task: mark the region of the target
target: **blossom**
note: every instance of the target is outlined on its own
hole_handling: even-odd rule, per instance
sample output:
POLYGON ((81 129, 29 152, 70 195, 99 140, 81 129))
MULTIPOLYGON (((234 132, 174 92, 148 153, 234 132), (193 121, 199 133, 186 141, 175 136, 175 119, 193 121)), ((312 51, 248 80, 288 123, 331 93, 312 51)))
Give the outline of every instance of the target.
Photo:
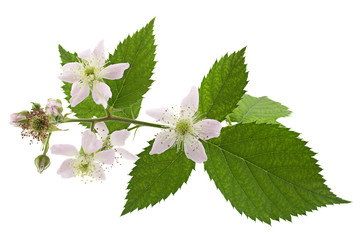
POLYGON ((60 175, 64 178, 69 178, 77 176, 83 177, 88 176, 93 178, 97 180, 105 180, 105 175, 104 170, 102 167, 103 164, 113 164, 115 157, 115 150, 101 150, 103 145, 103 141, 98 139, 94 133, 87 129, 83 134, 82 139, 82 146, 79 152, 75 146, 67 144, 56 144, 51 147, 51 152, 54 154, 68 156, 74 156, 64 161, 60 167, 57 172, 60 175))
POLYGON ((21 122, 21 121, 26 119, 26 116, 28 112, 26 111, 23 112, 10 114, 12 115, 10 115, 10 120, 9 124, 13 125, 14 126, 20 126, 21 122))
POLYGON ((171 147, 177 145, 178 150, 183 147, 185 153, 188 158, 198 163, 206 161, 207 157, 203 146, 199 139, 206 140, 219 136, 222 126, 217 120, 209 119, 198 120, 197 110, 198 110, 199 97, 197 88, 193 87, 188 95, 183 100, 180 107, 180 110, 176 113, 171 109, 163 108, 148 110, 147 114, 159 121, 168 125, 168 129, 163 129, 156 137, 151 150, 149 154, 159 154, 165 151, 171 147))
POLYGON ((45 108, 46 113, 49 115, 57 116, 57 115, 61 114, 61 113, 63 110, 61 101, 59 99, 55 99, 49 98, 45 108))
POLYGON ((101 40, 92 53, 89 49, 78 54, 81 62, 73 62, 65 64, 62 68, 63 72, 59 77, 61 81, 72 83, 70 105, 74 107, 88 97, 91 89, 93 99, 96 104, 101 104, 105 109, 107 106, 107 101, 112 95, 112 93, 109 86, 103 82, 103 79, 107 79, 111 80, 120 79, 123 75, 124 71, 129 68, 129 63, 119 63, 110 65, 104 68, 105 62, 104 42, 101 40))
POLYGON ((130 160, 136 160, 139 158, 123 148, 119 147, 116 147, 117 146, 124 146, 125 144, 125 140, 129 137, 130 133, 129 131, 125 129, 117 131, 115 131, 109 135, 109 131, 104 122, 99 122, 95 124, 95 128, 98 133, 103 141, 104 143, 105 149, 111 149, 115 146, 115 150, 118 153, 124 158, 130 160))

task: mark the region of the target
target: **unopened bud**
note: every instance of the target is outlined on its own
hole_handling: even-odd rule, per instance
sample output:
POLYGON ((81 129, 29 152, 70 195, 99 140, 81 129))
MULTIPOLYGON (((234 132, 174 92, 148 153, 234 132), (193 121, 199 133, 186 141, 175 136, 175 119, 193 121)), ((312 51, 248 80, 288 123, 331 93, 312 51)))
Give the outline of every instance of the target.
POLYGON ((61 114, 63 110, 61 101, 58 99, 53 99, 49 98, 47 104, 45 108, 47 114, 50 115, 56 116, 61 114))
POLYGON ((48 156, 44 155, 39 155, 35 160, 34 162, 36 167, 37 167, 38 172, 41 173, 45 170, 50 166, 50 160, 48 156))
POLYGON ((9 123, 14 126, 20 126, 20 123, 26 122, 27 121, 26 116, 28 113, 28 111, 21 111, 23 112, 15 113, 11 114, 10 117, 10 121, 9 123))

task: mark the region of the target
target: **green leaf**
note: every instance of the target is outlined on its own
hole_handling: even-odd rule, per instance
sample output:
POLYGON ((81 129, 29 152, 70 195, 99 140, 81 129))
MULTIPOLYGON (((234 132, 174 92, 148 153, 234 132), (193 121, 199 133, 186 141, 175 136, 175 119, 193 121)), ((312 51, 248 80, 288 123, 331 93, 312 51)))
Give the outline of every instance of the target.
POLYGON ((60 55, 61 61, 62 61, 61 64, 62 66, 68 63, 73 62, 78 62, 78 58, 76 53, 71 53, 67 51, 59 44, 58 47, 60 55))
MULTIPOLYGON (((122 117, 136 119, 140 111, 142 99, 142 95, 147 92, 153 80, 150 80, 156 62, 154 60, 155 54, 155 50, 153 30, 154 18, 143 28, 131 36, 128 36, 123 42, 119 44, 113 55, 110 55, 107 64, 112 64, 128 62, 131 66, 124 73, 123 77, 118 80, 103 80, 111 89, 112 95, 108 102, 108 109, 110 109, 112 115, 122 117)), ((97 105, 93 100, 91 94, 86 99, 74 107, 68 106, 74 112, 76 117, 81 118, 105 117, 106 113, 102 105, 97 105)), ((66 51, 63 47, 59 45, 59 49, 62 65, 72 62, 78 62, 77 54, 66 51)), ((131 124, 115 121, 107 121, 106 124, 110 132, 126 128, 131 124)), ((70 93, 72 84, 64 82, 63 89, 66 96, 65 99, 69 102, 71 97, 70 93)), ((90 127, 89 123, 80 123, 85 126, 90 127)))
POLYGON ((128 36, 123 42, 118 45, 114 53, 109 56, 109 64, 123 63, 126 62, 130 64, 130 68, 126 71, 121 79, 117 81, 106 81, 112 90, 113 95, 109 102, 109 108, 121 108, 128 107, 142 99, 142 97, 148 90, 153 81, 150 79, 153 73, 156 61, 154 61, 156 48, 154 36, 153 34, 154 18, 143 28, 132 36, 128 36))
POLYGON ((122 215, 124 215, 137 209, 142 209, 151 205, 152 206, 164 199, 166 199, 171 193, 173 194, 185 183, 186 183, 192 171, 195 167, 195 163, 187 158, 183 152, 177 152, 176 148, 171 148, 163 153, 159 154, 149 155, 153 141, 143 152, 139 154, 139 158, 135 163, 136 165, 133 169, 130 174, 132 177, 127 188, 129 191, 126 198, 127 200, 122 215))
POLYGON ((228 56, 227 54, 214 64, 207 75, 203 80, 199 92, 199 111, 203 117, 210 119, 215 119, 221 122, 236 108, 237 104, 245 92, 244 89, 247 83, 247 78, 248 74, 246 71, 245 56, 244 58, 245 48, 228 56))
POLYGON ((315 153, 305 146, 306 142, 298 138, 299 134, 274 124, 261 124, 249 123, 247 124, 239 124, 222 129, 220 137, 204 142, 208 159, 205 163, 205 168, 211 178, 227 200, 240 212, 254 220, 257 219, 270 224, 272 219, 277 220, 281 218, 291 221, 291 216, 303 215, 322 206, 333 204, 348 203, 348 201, 339 198, 324 184, 325 180, 319 173, 321 169, 313 157, 315 153))
POLYGON ((278 102, 272 100, 265 96, 259 98, 244 94, 242 98, 238 103, 238 106, 234 110, 229 116, 232 122, 247 123, 251 122, 264 123, 277 123, 277 119, 281 117, 288 117, 291 113, 287 107, 278 102))

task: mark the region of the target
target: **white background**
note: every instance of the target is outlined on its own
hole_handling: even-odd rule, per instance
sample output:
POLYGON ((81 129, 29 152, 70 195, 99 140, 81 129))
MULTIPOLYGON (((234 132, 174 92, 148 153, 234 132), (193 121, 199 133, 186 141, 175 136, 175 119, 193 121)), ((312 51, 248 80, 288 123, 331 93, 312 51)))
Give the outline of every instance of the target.
MULTIPOLYGON (((63 1, 2 1, 0 8, 1 126, 0 223, 0 239, 218 239, 315 239, 359 239, 360 192, 359 161, 360 134, 359 93, 360 39, 359 30, 360 18, 358 1, 183 1, 63 1), (327 183, 337 195, 353 202, 345 205, 329 206, 300 217, 294 217, 292 223, 285 221, 274 221, 272 226, 247 219, 231 207, 205 173, 202 165, 197 165, 188 182, 177 193, 154 207, 120 216, 125 200, 127 183, 133 163, 124 160, 108 174, 105 183, 83 184, 80 179, 63 180, 55 172, 65 158, 51 155, 52 166, 41 175, 37 173, 33 161, 40 152, 40 145, 29 145, 29 139, 21 140, 20 129, 9 126, 9 114, 30 108, 30 101, 45 103, 48 97, 64 99, 58 78, 60 71, 60 62, 57 45, 62 44, 68 51, 79 51, 93 47, 103 38, 107 52, 112 52, 119 41, 145 25, 156 16, 155 27, 157 50, 154 83, 145 97, 139 119, 152 122, 144 113, 147 108, 177 105, 193 85, 200 86, 201 80, 217 58, 247 46, 246 57, 249 73, 248 93, 255 96, 267 96, 288 106, 293 112, 292 116, 280 121, 299 133, 315 151, 327 183)), ((63 127, 72 130, 54 134, 51 143, 71 143, 80 147, 80 127, 69 124, 63 127)), ((137 154, 158 130, 145 128, 139 130, 134 141, 128 139, 127 148, 137 154)))

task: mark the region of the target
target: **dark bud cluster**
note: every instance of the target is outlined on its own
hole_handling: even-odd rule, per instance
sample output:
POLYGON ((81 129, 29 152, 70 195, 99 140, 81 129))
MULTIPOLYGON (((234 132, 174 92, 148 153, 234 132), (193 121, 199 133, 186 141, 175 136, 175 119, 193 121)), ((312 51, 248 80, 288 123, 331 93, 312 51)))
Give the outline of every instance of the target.
POLYGON ((32 138, 31 143, 33 139, 41 142, 45 142, 48 135, 49 130, 51 126, 48 115, 45 112, 42 108, 38 107, 33 107, 32 110, 27 113, 26 117, 26 121, 22 123, 20 123, 20 128, 21 126, 22 130, 21 136, 24 138, 25 137, 30 137, 32 138))

